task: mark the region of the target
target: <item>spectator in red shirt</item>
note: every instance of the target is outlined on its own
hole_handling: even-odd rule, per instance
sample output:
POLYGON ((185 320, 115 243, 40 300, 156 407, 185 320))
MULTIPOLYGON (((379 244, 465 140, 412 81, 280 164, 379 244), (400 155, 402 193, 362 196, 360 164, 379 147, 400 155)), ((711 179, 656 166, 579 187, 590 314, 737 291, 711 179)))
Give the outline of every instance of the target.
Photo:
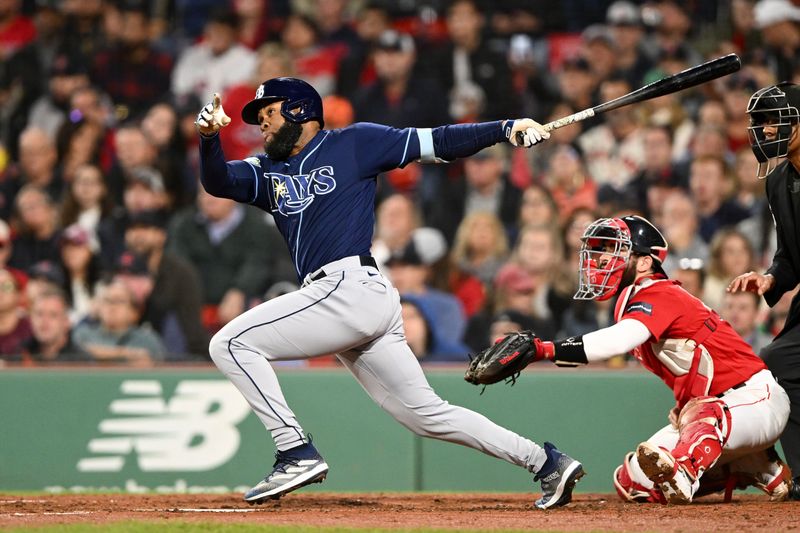
MULTIPOLYGON (((224 91, 223 99, 229 109, 241 108, 252 99, 255 92, 264 80, 281 77, 294 75, 292 59, 282 44, 274 43, 268 43, 261 46, 257 51, 256 66, 254 74, 248 81, 233 85, 224 91)), ((221 130, 219 134, 225 148, 226 157, 234 159, 244 159, 254 154, 263 152, 264 141, 259 129, 253 127, 242 120, 240 114, 234 113, 229 126, 221 130)))
POLYGON ((21 0, 6 0, 0 4, 0 60, 6 61, 15 52, 36 38, 36 28, 32 21, 27 17, 20 13, 21 0))
POLYGON ((9 271, 17 281, 19 286, 24 287, 28 277, 24 271, 9 266, 8 263, 12 255, 12 234, 11 229, 7 223, 4 220, 0 219, 0 267, 9 271))
POLYGON ((338 62, 344 49, 337 49, 320 45, 320 31, 314 20, 304 15, 295 13, 288 17, 281 36, 281 41, 288 51, 292 59, 293 69, 298 77, 302 78, 312 85, 323 97, 333 93, 335 87, 338 70, 338 62))
MULTIPOLYGON (((499 270, 493 284, 494 292, 492 301, 484 310, 470 318, 465 336, 465 341, 473 351, 478 351, 485 347, 494 325, 499 322, 508 327, 530 329, 541 335, 554 335, 558 329, 551 319, 534 316, 532 311, 534 295, 537 289, 537 283, 535 279, 516 263, 510 262, 499 270)), ((502 334, 514 329, 506 329, 502 334)))
POLYGON ((24 342, 31 338, 32 334, 29 320, 24 314, 22 309, 20 288, 14 276, 7 269, 0 269, 0 360, 13 361, 20 360, 21 351, 24 342))

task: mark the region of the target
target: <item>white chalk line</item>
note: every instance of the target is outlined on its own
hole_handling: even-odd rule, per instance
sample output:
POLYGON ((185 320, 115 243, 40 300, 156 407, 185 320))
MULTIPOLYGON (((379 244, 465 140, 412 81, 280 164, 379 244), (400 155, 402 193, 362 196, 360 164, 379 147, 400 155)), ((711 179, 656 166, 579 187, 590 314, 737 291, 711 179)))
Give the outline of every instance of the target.
POLYGON ((227 508, 172 508, 168 509, 151 509, 147 510, 143 509, 139 511, 148 512, 172 512, 203 513, 245 513, 256 512, 260 509, 227 508))
MULTIPOLYGON (((127 512, 156 513, 170 512, 193 513, 245 513, 258 512, 260 509, 224 508, 140 508, 133 509, 127 512)), ((67 511, 61 512, 46 511, 42 512, 26 512, 0 513, 0 516, 9 514, 13 516, 34 516, 38 515, 51 516, 86 515, 97 513, 95 511, 67 511)), ((1 503, 39 503, 44 502, 37 500, 15 500, 17 501, 0 502, 1 503)))

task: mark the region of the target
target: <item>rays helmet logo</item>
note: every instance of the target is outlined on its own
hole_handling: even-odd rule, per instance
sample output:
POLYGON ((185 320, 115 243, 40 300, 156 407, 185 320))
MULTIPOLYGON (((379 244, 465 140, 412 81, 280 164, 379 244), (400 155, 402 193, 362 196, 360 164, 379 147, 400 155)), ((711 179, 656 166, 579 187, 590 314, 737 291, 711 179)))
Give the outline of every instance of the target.
POLYGON ((259 99, 263 97, 264 95, 264 88, 263 84, 258 87, 258 88, 255 95, 255 99, 259 99))
POLYGON ((336 186, 333 169, 330 165, 311 170, 308 174, 290 175, 275 173, 265 173, 266 177, 271 181, 273 196, 273 210, 285 216, 301 213, 312 203, 317 195, 325 195, 334 190, 336 186))

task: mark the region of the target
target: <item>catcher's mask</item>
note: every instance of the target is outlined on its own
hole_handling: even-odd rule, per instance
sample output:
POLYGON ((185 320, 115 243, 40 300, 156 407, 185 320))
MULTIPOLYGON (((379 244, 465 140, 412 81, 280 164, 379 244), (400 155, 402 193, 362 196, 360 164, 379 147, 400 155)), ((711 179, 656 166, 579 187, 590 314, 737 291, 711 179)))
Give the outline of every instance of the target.
POLYGON ((584 300, 608 300, 619 290, 621 281, 631 255, 643 256, 648 255, 654 259, 653 266, 655 271, 663 273, 661 266, 667 254, 667 244, 662 234, 647 220, 638 216, 627 216, 619 218, 606 218, 595 221, 586 229, 581 239, 579 288, 573 298, 584 300))
POLYGON ((757 175, 759 179, 766 177, 788 153, 789 145, 793 134, 794 128, 799 122, 798 108, 790 100, 796 100, 795 93, 799 88, 792 84, 786 83, 762 88, 754 93, 750 98, 747 109, 750 119, 750 125, 748 129, 748 136, 751 148, 759 163, 757 175), (774 135, 767 136, 764 131, 765 127, 775 128, 774 135), (786 96, 789 91, 793 94, 791 99, 786 96))
POLYGON ((242 120, 248 124, 259 125, 258 112, 265 106, 276 101, 283 101, 279 112, 287 121, 300 124, 313 120, 319 122, 321 128, 324 127, 322 99, 317 91, 308 83, 300 79, 288 77, 280 77, 267 80, 258 87, 254 99, 244 106, 242 110, 242 120))

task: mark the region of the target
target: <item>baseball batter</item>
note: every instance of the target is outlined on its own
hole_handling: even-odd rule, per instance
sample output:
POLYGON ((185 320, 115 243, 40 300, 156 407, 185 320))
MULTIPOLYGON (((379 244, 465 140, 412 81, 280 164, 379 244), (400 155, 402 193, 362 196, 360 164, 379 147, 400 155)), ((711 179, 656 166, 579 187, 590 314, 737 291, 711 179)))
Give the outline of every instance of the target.
POLYGON ((667 277, 660 265, 667 255, 667 243, 659 231, 646 219, 636 216, 597 220, 584 231, 580 255, 580 281, 576 299, 606 300, 618 294, 614 325, 585 335, 552 342, 534 338, 535 360, 549 359, 561 365, 576 365, 606 359, 616 354, 632 352, 643 365, 661 379, 673 390, 677 405, 669 413, 670 424, 639 445, 635 453, 629 453, 614 475, 614 484, 623 500, 642 502, 690 503, 696 496, 725 489, 753 485, 767 492, 773 500, 787 499, 790 487, 789 473, 772 448, 786 425, 789 413, 789 397, 750 346, 712 310, 667 277))
POLYGON ((264 139, 265 154, 226 163, 217 131, 229 123, 218 96, 199 113, 196 123, 201 139, 202 184, 210 194, 257 206, 271 214, 287 243, 302 287, 297 291, 263 303, 230 322, 210 340, 210 354, 216 365, 238 388, 274 439, 277 449, 273 470, 244 496, 247 502, 258 503, 324 479, 329 469, 288 406, 270 361, 309 358, 334 352, 378 405, 416 434, 464 445, 530 470, 541 483, 542 495, 534 504, 542 509, 568 504, 575 482, 584 474, 581 464, 547 443, 543 447, 497 425, 478 413, 446 403, 431 388, 404 337, 398 293, 370 256, 377 174, 415 161, 436 162, 468 156, 499 141, 530 147, 550 136, 532 119, 446 126, 430 129, 397 129, 362 122, 339 130, 324 130, 321 96, 307 82, 292 78, 274 78, 263 83, 242 111, 243 121, 259 126, 264 139))

